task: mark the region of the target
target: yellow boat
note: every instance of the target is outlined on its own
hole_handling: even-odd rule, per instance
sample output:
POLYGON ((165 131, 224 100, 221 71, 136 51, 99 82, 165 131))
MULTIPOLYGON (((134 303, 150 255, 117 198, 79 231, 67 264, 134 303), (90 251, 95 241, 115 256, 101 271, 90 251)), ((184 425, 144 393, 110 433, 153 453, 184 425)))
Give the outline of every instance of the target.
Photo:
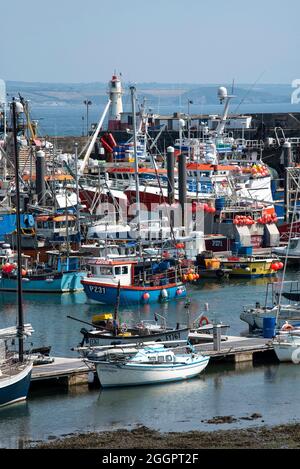
POLYGON ((228 269, 230 277, 240 277, 251 278, 267 276, 275 275, 277 271, 283 268, 283 264, 278 258, 270 257, 267 258, 258 256, 243 257, 237 256, 233 256, 226 258, 220 258, 221 264, 221 268, 228 269))

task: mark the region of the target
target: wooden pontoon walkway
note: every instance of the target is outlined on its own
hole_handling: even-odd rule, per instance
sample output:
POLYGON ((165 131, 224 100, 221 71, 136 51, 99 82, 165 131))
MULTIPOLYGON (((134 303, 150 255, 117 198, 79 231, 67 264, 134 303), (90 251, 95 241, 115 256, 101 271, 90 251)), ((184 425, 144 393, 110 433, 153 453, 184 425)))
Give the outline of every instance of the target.
POLYGON ((88 374, 90 370, 86 364, 82 359, 78 358, 70 358, 54 357, 54 361, 51 363, 38 365, 34 366, 32 371, 31 382, 34 383, 41 382, 47 380, 56 380, 58 384, 68 385, 66 386, 77 384, 84 384, 88 382, 88 374))
POLYGON ((234 362, 251 361, 255 358, 261 358, 262 362, 265 358, 269 360, 272 359, 276 360, 276 356, 270 339, 260 338, 253 338, 228 336, 228 340, 222 341, 221 342, 218 350, 214 350, 214 343, 207 343, 196 345, 195 348, 205 354, 211 356, 211 362, 218 361, 229 361, 234 362))
MULTIPOLYGON (((257 358, 261 361, 276 361, 276 356, 270 340, 261 338, 252 338, 228 336, 226 340, 222 340, 219 346, 219 350, 215 350, 213 342, 200 344, 195 345, 196 350, 211 357, 210 364, 226 362, 232 362, 237 363, 241 362, 252 361, 257 358)), ((33 385, 46 385, 51 381, 58 385, 69 386, 79 384, 86 384, 93 379, 89 373, 95 373, 95 370, 91 370, 86 364, 83 359, 77 358, 67 358, 55 357, 53 363, 39 365, 33 366, 32 376, 31 380, 33 385)))

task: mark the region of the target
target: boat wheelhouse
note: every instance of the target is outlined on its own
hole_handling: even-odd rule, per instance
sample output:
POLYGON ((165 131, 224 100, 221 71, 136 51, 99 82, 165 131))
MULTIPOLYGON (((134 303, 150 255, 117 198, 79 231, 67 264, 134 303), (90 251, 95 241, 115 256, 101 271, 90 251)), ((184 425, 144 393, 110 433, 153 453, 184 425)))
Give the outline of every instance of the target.
POLYGON ((124 261, 112 260, 108 260, 100 258, 91 258, 86 260, 89 273, 82 281, 85 293, 89 299, 102 303, 109 304, 116 304, 118 293, 118 285, 120 290, 120 304, 126 305, 131 304, 144 304, 181 298, 186 296, 186 290, 181 279, 182 275, 180 273, 181 267, 177 260, 169 259, 156 264, 150 261, 141 262, 130 260, 124 261))
POLYGON ((47 240, 58 241, 65 241, 67 238, 72 241, 77 239, 78 234, 78 230, 77 217, 73 214, 57 214, 55 215, 38 215, 35 220, 36 224, 36 235, 47 240))

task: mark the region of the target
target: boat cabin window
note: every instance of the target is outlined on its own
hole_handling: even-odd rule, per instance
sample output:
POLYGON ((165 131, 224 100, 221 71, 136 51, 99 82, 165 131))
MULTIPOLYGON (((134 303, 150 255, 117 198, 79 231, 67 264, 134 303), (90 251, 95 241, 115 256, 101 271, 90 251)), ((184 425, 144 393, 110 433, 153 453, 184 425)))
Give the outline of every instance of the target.
POLYGON ((58 259, 57 256, 53 255, 49 255, 48 258, 48 260, 47 265, 52 268, 57 268, 57 263, 58 259))
POLYGON ((110 266, 98 266, 98 273, 101 275, 112 275, 113 271, 113 268, 110 266))
POLYGON ((156 356, 148 357, 148 360, 154 363, 173 362, 173 356, 171 355, 158 355, 156 356))
POLYGON ((290 249, 294 249, 297 248, 298 243, 298 239, 294 239, 296 240, 291 240, 290 245, 290 249))
POLYGON ((89 268, 90 272, 94 275, 97 275, 97 270, 96 266, 89 266, 90 270, 89 268))
POLYGON ((114 274, 117 275, 121 275, 128 274, 128 266, 118 266, 114 268, 114 274))
POLYGON ((37 223, 37 228, 40 229, 53 229, 53 222, 51 221, 40 221, 38 222, 37 223))

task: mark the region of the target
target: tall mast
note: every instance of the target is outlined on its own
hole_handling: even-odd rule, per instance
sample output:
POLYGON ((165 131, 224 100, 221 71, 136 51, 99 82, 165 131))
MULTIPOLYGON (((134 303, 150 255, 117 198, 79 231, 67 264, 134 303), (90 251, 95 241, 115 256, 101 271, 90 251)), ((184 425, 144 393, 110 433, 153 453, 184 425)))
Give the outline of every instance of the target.
POLYGON ((12 106, 12 113, 13 135, 14 146, 15 166, 15 175, 16 197, 16 215, 17 237, 17 261, 18 265, 17 272, 17 283, 18 287, 17 291, 18 311, 18 324, 17 329, 18 333, 19 353, 19 361, 23 363, 24 355, 24 346, 23 342, 24 324, 23 312, 22 283, 22 267, 21 244, 21 233, 20 210, 20 198, 19 175, 18 143, 17 142, 17 112, 21 112, 20 108, 21 104, 16 102, 13 97, 12 106))
POLYGON ((135 87, 131 85, 130 89, 131 93, 132 109, 133 135, 134 149, 134 160, 135 176, 136 198, 136 209, 137 225, 138 239, 139 251, 141 255, 141 232, 140 209, 140 205, 139 182, 139 170, 137 152, 137 142, 136 119, 136 108, 135 87))
POLYGON ((80 217, 80 204, 79 189, 78 170, 78 143, 75 143, 75 169, 76 189, 77 209, 77 227, 79 238, 79 242, 78 240, 79 249, 81 246, 81 236, 80 217))

